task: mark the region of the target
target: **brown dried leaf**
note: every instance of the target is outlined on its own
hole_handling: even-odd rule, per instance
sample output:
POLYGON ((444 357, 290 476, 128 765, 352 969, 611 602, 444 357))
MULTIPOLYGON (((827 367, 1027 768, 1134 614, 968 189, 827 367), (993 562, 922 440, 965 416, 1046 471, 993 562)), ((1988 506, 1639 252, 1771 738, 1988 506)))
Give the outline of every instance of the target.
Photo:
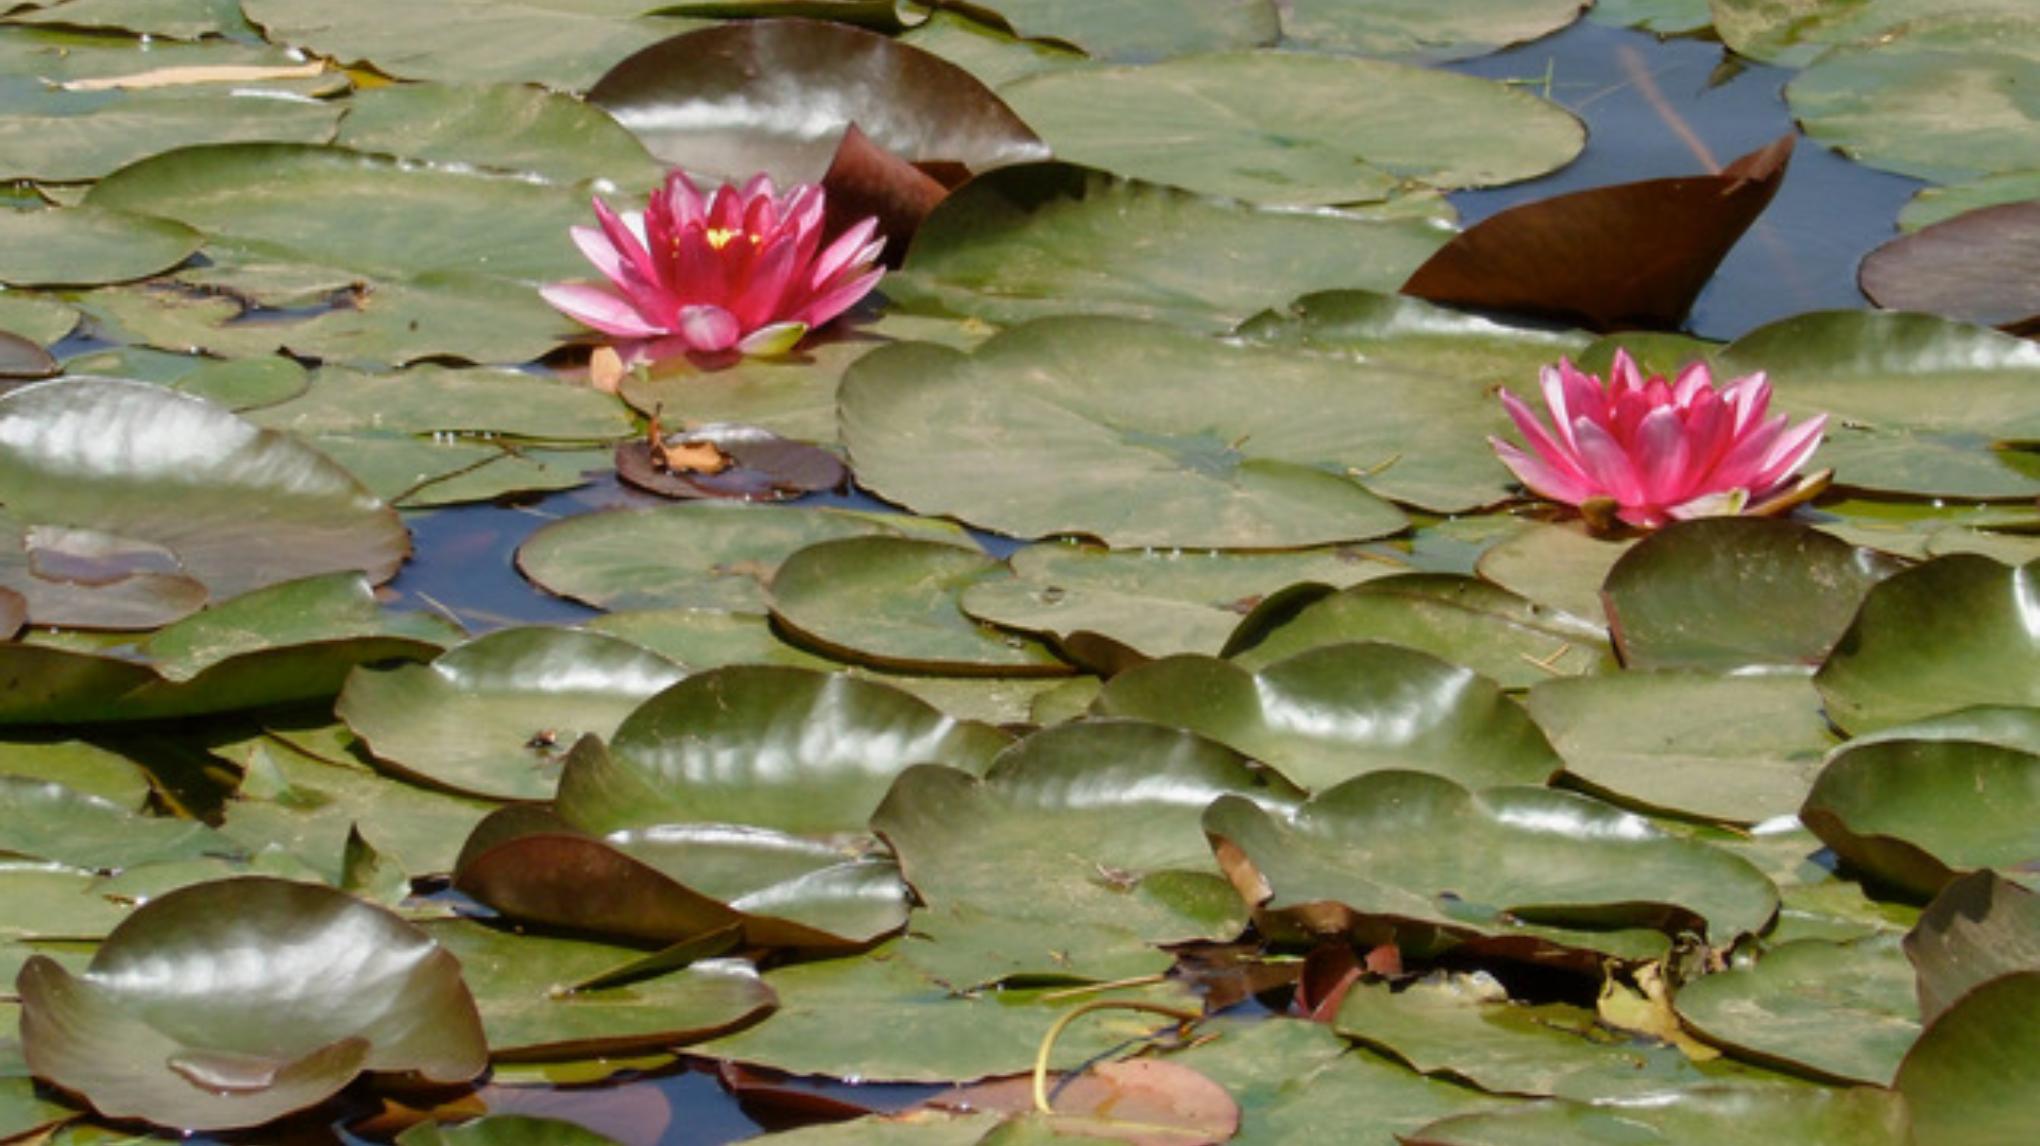
POLYGON ((1865 258, 1858 273, 1861 290, 1879 306, 1934 314, 2027 335, 2040 334, 2040 199, 1975 209, 1883 244, 1865 258))
POLYGON ((868 216, 878 218, 878 233, 887 240, 881 261, 898 268, 917 227, 949 192, 949 188, 914 165, 876 144, 854 123, 849 126, 821 183, 826 193, 824 233, 832 238, 868 216))
POLYGON ((1402 293, 1437 303, 1551 318, 1603 331, 1636 328, 1676 328, 1723 258, 1774 196, 1785 174, 1795 139, 1789 134, 1732 162, 1719 174, 1642 181, 1595 188, 1522 205, 1500 212, 1456 237, 1421 266, 1403 286, 1402 293))

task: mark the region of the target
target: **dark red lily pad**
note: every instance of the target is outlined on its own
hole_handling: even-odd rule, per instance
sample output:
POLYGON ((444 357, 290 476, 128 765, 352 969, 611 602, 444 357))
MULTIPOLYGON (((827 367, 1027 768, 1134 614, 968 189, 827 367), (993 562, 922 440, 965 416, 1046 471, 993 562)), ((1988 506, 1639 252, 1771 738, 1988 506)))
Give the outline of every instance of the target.
POLYGON ((1724 257, 1773 197, 1784 177, 1794 143, 1790 134, 1733 161, 1719 174, 1648 180, 1590 189, 1522 205, 1499 213, 1460 234, 1423 264, 1402 287, 1402 293, 1437 303, 1551 318, 1602 331, 1637 328, 1676 328, 1724 257))
POLYGON ((5 331, 0 331, 0 379, 36 379, 54 376, 62 369, 56 359, 37 343, 5 331))
POLYGON ((731 423, 714 423, 672 434, 629 441, 616 447, 615 461, 619 479, 639 489, 677 499, 725 498, 753 501, 779 501, 841 486, 849 473, 837 455, 810 444, 792 441, 758 427, 731 423))
POLYGON ((1927 312, 2029 336, 2040 334, 2040 199, 1975 209, 1886 243, 1870 253, 1861 264, 1858 281, 1865 295, 1879 305, 1893 309, 1927 312))
POLYGON ((839 119, 844 131, 854 121, 878 146, 911 163, 948 161, 976 171, 1047 158, 1048 148, 1009 107, 973 75, 937 56, 867 31, 825 21, 765 19, 725 24, 672 37, 624 59, 591 88, 587 97, 636 134, 656 157, 694 172, 741 179, 763 170, 782 182, 815 182, 826 173, 842 136, 842 129, 817 130, 817 116, 839 119))
MULTIPOLYGON (((878 231, 888 242, 881 258, 888 266, 898 268, 919 225, 952 189, 946 181, 880 147, 853 122, 847 129, 821 185, 826 190, 824 234, 837 235, 869 216, 878 218, 878 231)), ((944 176, 955 176, 954 164, 939 169, 944 176)))

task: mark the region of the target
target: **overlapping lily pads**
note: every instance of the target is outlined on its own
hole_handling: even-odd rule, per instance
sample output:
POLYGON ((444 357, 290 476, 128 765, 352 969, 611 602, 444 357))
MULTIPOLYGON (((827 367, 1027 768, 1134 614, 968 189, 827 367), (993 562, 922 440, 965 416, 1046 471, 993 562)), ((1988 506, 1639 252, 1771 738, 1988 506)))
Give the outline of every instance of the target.
POLYGON ((1669 1141, 1716 1141, 1739 1137, 1758 1137, 1817 1146, 1898 1146, 1911 1140, 1905 1103, 1891 1093, 1867 1087, 1839 1089, 1722 1086, 1693 1088, 1674 1095, 1643 1095, 1633 1099, 1598 1102, 1547 1102, 1501 1111, 1454 1116, 1423 1127, 1404 1139, 1408 1146, 1531 1146, 1538 1143, 1591 1141, 1600 1136, 1651 1133, 1669 1141))
POLYGON ((1778 906, 1773 884, 1745 861, 1705 844, 1666 836, 1639 818, 1571 793, 1512 786, 1472 793, 1447 779, 1416 772, 1382 772, 1345 782, 1318 794, 1291 818, 1280 818, 1235 797, 1220 798, 1206 813, 1205 825, 1234 884, 1257 906, 1257 917, 1288 930, 1354 934, 1368 942, 1395 942, 1411 955, 1468 942, 1557 961, 1588 950, 1632 960, 1662 954, 1668 934, 1702 930, 1719 947, 1767 925, 1778 906))
POLYGON ((1903 957, 1897 936, 1883 934, 1843 943, 1803 940, 1771 948, 1746 965, 1696 979, 1680 989, 1674 1002, 1682 1019, 1703 1038, 1757 1061, 1831 1080, 1887 1085, 1920 1031, 1912 965, 1903 957))
POLYGON ((174 222, 91 208, 60 208, 34 211, 0 211, 0 241, 7 253, 0 257, 0 281, 13 286, 76 286, 137 279, 175 267, 197 250, 200 241, 197 232, 174 222))
POLYGON ((1029 76, 1001 92, 1062 158, 1132 177, 1255 202, 1309 206, 1385 199, 1405 180, 1445 189, 1494 185, 1533 177, 1567 163, 1584 146, 1584 128, 1566 112, 1529 94, 1480 79, 1379 61, 1265 51, 1195 55, 1141 67, 1080 69, 1029 76))
POLYGON ((953 515, 986 528, 1028 538, 1064 533, 1088 534, 1116 546, 1287 547, 1381 536, 1401 528, 1402 519, 1367 490, 1428 508, 1454 510, 1500 501, 1507 490, 1479 435, 1497 426, 1498 407, 1475 387, 1390 368, 1375 368, 1311 354, 1223 344, 1156 324, 1104 318, 1053 318, 1003 332, 969 355, 922 343, 881 347, 850 368, 840 391, 843 437, 861 479, 877 492, 923 513, 953 515))
POLYGON ((1150 720, 1197 731, 1271 766, 1305 787, 1318 790, 1369 772, 1400 769, 1435 773, 1474 788, 1503 784, 1542 784, 1557 772, 1561 761, 1536 725, 1492 683, 1469 670, 1397 645, 1370 643, 1324 645, 1250 673, 1224 661, 1194 655, 1173 657, 1129 670, 1109 681, 1094 706, 1101 713, 1150 720))
POLYGON ((1055 314, 1098 313, 1162 319, 1194 329, 1221 331, 1258 312, 1309 292, 1340 287, 1392 291, 1449 237, 1448 219, 1417 211, 1390 214, 1277 211, 1062 164, 1012 167, 977 178, 939 204, 919 229, 903 269, 885 281, 886 295, 899 305, 1011 324, 1055 314), (1169 236, 1196 234, 1195 243, 1172 242, 1169 236))
POLYGON ((74 976, 46 958, 32 959, 22 970, 23 1050, 36 1074, 87 1099, 104 1114, 181 1127, 213 1129, 258 1125, 324 1100, 362 1071, 410 1071, 441 1083, 466 1082, 487 1066, 481 1025, 455 958, 411 925, 342 893, 309 885, 252 878, 211 883, 162 896, 136 912, 111 934, 83 975, 74 976), (259 949, 264 958, 251 964, 244 956, 259 949))

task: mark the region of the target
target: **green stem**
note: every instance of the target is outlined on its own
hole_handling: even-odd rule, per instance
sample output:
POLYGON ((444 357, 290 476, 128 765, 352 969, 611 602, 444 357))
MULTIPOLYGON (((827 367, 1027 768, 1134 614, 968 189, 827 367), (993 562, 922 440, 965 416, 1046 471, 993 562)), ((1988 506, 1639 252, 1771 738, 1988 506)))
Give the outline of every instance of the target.
POLYGON ((1095 1011, 1117 1009, 1157 1014, 1176 1019, 1179 1027, 1197 1022, 1204 1017, 1201 1012, 1154 1003, 1126 1000, 1095 1000, 1070 1009, 1058 1017, 1048 1030, 1039 1046, 1033 1069, 1033 1099, 1037 1111, 1043 1114, 1054 1114, 1048 1095, 1047 1080, 1048 1066, 1054 1045, 1065 1028, 1078 1017, 1095 1011))

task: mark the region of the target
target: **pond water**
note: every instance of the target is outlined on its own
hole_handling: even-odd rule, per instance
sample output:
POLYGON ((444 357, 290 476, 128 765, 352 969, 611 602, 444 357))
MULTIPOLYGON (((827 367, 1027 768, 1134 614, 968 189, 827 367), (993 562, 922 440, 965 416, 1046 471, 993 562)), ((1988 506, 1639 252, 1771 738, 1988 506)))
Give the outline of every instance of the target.
MULTIPOLYGON (((1586 152, 1570 166, 1538 181, 1452 196, 1467 225, 1514 204, 1592 186, 1706 170, 1795 129, 1780 93, 1791 72, 1754 64, 1724 67, 1725 51, 1713 42, 1656 39, 1646 34, 1582 22, 1557 36, 1452 66, 1457 71, 1529 84, 1582 116, 1592 132, 1586 152)), ((1920 183, 1861 167, 1802 139, 1779 195, 1721 268, 1692 312, 1690 330, 1723 341, 1774 319, 1811 310, 1862 307, 1854 272, 1862 254, 1890 237, 1897 212, 1920 183)), ((663 503, 604 475, 586 486, 519 505, 469 505, 410 518, 417 554, 390 586, 403 606, 449 612, 475 633, 517 623, 568 623, 595 615, 595 610, 539 592, 516 573, 513 557, 519 544, 537 528, 561 517, 622 506, 663 503)), ((762 1129, 707 1072, 683 1064, 664 1074, 592 1090, 560 1090, 534 1103, 634 1141, 697 1144, 732 1142, 762 1129)), ((880 1107, 902 1106, 928 1092, 923 1088, 795 1083, 880 1107)), ((854 492, 806 498, 802 503, 882 508, 873 498, 854 492)), ((986 549, 1002 555, 1014 542, 979 534, 986 549)))

